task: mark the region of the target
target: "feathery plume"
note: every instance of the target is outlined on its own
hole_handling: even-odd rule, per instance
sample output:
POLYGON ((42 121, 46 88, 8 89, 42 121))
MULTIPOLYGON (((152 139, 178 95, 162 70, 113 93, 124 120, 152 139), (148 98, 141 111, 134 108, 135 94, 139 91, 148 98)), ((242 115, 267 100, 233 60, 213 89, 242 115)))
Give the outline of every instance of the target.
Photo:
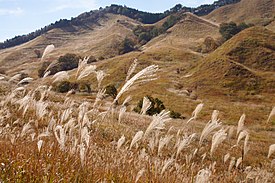
POLYGON ((158 155, 162 154, 161 153, 161 151, 165 145, 169 144, 170 141, 173 137, 173 135, 166 135, 165 137, 160 139, 159 142, 158 151, 158 155))
POLYGON ((63 130, 62 126, 58 125, 59 126, 56 126, 54 130, 54 134, 56 138, 56 139, 58 142, 62 151, 63 150, 65 149, 66 135, 64 129, 63 130), (59 130, 59 134, 58 136, 58 132, 59 130))
POLYGON ((76 79, 78 77, 80 73, 88 64, 87 64, 90 57, 84 57, 83 61, 81 58, 79 61, 78 67, 76 75, 76 79))
POLYGON ((137 174, 135 181, 135 183, 137 183, 142 175, 144 174, 145 170, 143 167, 137 174))
POLYGON ((223 161, 225 164, 230 157, 230 153, 227 153, 224 157, 223 161))
POLYGON ((268 156, 266 157, 270 158, 271 156, 275 151, 275 144, 274 144, 270 146, 269 149, 268 156))
POLYGON ((27 77, 23 79, 19 82, 18 82, 17 86, 18 85, 26 83, 29 83, 33 81, 34 79, 30 77, 27 77))
POLYGON ((129 68, 128 73, 127 71, 127 76, 125 81, 127 82, 131 76, 135 69, 138 63, 137 61, 139 60, 135 59, 129 68))
POLYGON ((81 70, 81 73, 80 71, 78 78, 77 76, 77 80, 81 80, 81 79, 85 78, 94 73, 96 73, 96 66, 94 65, 90 65, 88 66, 87 66, 81 70))
POLYGON ((165 160, 164 165, 161 172, 161 175, 163 175, 166 169, 171 165, 173 165, 171 164, 175 161, 174 160, 173 158, 168 158, 170 159, 165 160))
POLYGON ((117 102, 118 100, 122 95, 124 93, 129 90, 132 85, 136 82, 141 81, 145 81, 150 78, 152 80, 154 80, 155 74, 157 72, 158 68, 159 67, 155 65, 151 65, 142 70, 135 75, 129 80, 125 83, 117 95, 113 102, 113 104, 117 102))
POLYGON ((124 135, 118 140, 117 145, 117 152, 119 150, 125 141, 126 139, 124 135))
POLYGON ((246 115, 244 113, 240 118, 238 124, 237 131, 237 135, 242 131, 244 127, 244 123, 246 115))
POLYGON ((54 81, 53 79, 53 83, 60 82, 64 81, 69 80, 69 76, 68 72, 64 71, 61 71, 57 73, 53 76, 54 81))
POLYGON ((196 176, 196 180, 195 183, 208 183, 211 175, 211 171, 208 169, 203 169, 201 170, 200 170, 196 176))
POLYGON ((125 113, 127 108, 125 107, 127 106, 122 106, 120 109, 119 113, 119 117, 118 122, 121 123, 122 118, 125 113))
POLYGON ((219 113, 219 111, 218 110, 214 110, 212 114, 211 119, 212 123, 214 121, 219 121, 218 117, 219 113))
POLYGON ((163 129, 164 126, 167 121, 171 120, 170 116, 169 115, 170 112, 169 111, 167 112, 164 110, 158 114, 153 116, 153 119, 149 126, 147 128, 144 134, 144 138, 145 138, 155 129, 163 129))
POLYGON ((235 160, 236 158, 235 157, 231 157, 231 159, 228 170, 230 172, 235 164, 235 160))
POLYGON ((150 109, 151 105, 151 104, 150 100, 146 97, 144 97, 143 100, 143 102, 141 110, 141 115, 145 115, 148 110, 150 109))
POLYGON ((106 75, 107 77, 107 74, 103 71, 101 69, 100 71, 96 71, 96 76, 98 83, 98 90, 100 87, 102 82, 106 75))
POLYGON ((43 78, 45 78, 51 74, 51 71, 48 71, 44 73, 43 78))
POLYGON ((249 134, 246 130, 244 130, 240 132, 237 140, 237 146, 241 140, 249 134))
POLYGON ((275 114, 275 105, 270 113, 269 118, 268 116, 267 123, 268 123, 275 114))
POLYGON ((213 135, 212 139, 212 143, 210 152, 211 156, 212 156, 214 152, 221 143, 226 139, 227 135, 227 134, 225 129, 221 129, 213 135))
POLYGON ((130 149, 140 140, 141 140, 144 133, 142 132, 144 131, 138 131, 133 138, 131 144, 130 145, 130 149))
POLYGON ((218 123, 218 121, 209 121, 206 125, 203 130, 200 138, 199 145, 201 146, 203 142, 208 136, 208 135, 218 128, 221 127, 221 123, 218 123))
POLYGON ((44 140, 39 140, 37 143, 38 148, 38 152, 40 152, 42 147, 43 141, 44 140))
POLYGON ((199 114, 202 109, 204 105, 205 104, 200 103, 202 104, 198 104, 194 111, 193 110, 192 116, 187 122, 187 124, 193 120, 197 119, 198 114, 199 114))
POLYGON ((243 152, 243 160, 244 158, 248 152, 249 150, 248 142, 249 138, 249 132, 246 136, 244 143, 243 152))
POLYGON ((188 147, 194 138, 195 138, 196 134, 194 133, 188 136, 186 136, 181 140, 183 141, 180 141, 177 149, 176 156, 177 158, 178 156, 184 148, 188 147))
POLYGON ((44 57, 55 49, 55 47, 52 43, 51 45, 48 45, 45 49, 41 58, 41 62, 44 58, 44 57))
POLYGON ((238 167, 242 162, 242 157, 240 157, 239 159, 238 157, 236 164, 236 168, 238 168, 238 167))

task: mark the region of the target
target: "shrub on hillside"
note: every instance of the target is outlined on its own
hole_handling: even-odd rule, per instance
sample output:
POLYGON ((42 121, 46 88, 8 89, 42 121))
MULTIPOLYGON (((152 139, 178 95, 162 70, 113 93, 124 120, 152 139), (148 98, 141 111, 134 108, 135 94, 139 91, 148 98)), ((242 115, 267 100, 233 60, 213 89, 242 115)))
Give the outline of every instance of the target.
POLYGON ((73 89, 76 90, 78 89, 78 85, 77 83, 73 83, 66 81, 62 81, 64 82, 60 82, 54 85, 53 88, 54 91, 62 93, 66 93, 71 90, 73 89))
MULTIPOLYGON (((56 63, 52 64, 48 70, 51 71, 50 75, 53 75, 57 73, 58 72, 62 71, 66 71, 71 70, 78 67, 79 58, 80 60, 81 58, 81 57, 75 54, 68 53, 63 56, 60 56, 57 61, 56 63)), ((39 77, 43 77, 44 73, 51 63, 49 62, 44 62, 41 67, 38 71, 38 75, 39 77)))
MULTIPOLYGON (((151 97, 152 96, 147 96, 147 97, 150 101, 151 102, 151 106, 149 110, 147 110, 146 114, 152 116, 152 115, 160 113, 161 111, 165 109, 165 107, 163 103, 160 99, 151 97)), ((135 112, 140 113, 142 108, 143 100, 144 99, 140 99, 137 105, 134 109, 135 112)))
POLYGON ((238 25, 234 22, 231 22, 227 23, 222 23, 220 26, 219 32, 221 33, 222 37, 226 40, 230 39, 232 37, 243 30, 252 26, 254 25, 251 24, 241 23, 238 25))
POLYGON ((106 89, 105 94, 114 98, 116 98, 117 94, 117 90, 115 86, 113 85, 109 85, 105 87, 105 91, 106 89))
POLYGON ((119 53, 120 54, 124 54, 135 50, 135 43, 130 39, 126 37, 119 45, 118 49, 119 53))

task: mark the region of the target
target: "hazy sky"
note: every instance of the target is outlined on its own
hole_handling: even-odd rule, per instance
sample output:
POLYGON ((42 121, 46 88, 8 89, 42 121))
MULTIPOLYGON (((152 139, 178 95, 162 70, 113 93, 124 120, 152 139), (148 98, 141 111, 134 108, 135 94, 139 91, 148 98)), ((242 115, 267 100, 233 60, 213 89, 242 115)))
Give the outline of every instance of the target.
POLYGON ((78 15, 86 11, 97 9, 101 7, 109 6, 111 4, 116 4, 123 5, 145 11, 154 12, 162 12, 169 9, 175 5, 179 3, 189 7, 194 7, 198 6, 202 4, 206 4, 213 3, 214 0, 150 0, 0 0, 0 42, 18 35, 26 34, 31 32, 44 26, 54 22, 57 20, 65 18, 69 19, 78 15))

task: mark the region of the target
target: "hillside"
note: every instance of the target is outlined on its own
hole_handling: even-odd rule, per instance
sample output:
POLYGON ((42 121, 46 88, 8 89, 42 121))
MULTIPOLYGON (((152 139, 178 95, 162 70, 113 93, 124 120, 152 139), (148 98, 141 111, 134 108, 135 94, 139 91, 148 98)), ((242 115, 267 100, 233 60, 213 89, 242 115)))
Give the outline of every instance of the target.
POLYGON ((239 23, 243 22, 250 23, 258 25, 266 25, 270 23, 274 18, 275 14, 275 1, 273 0, 241 0, 239 3, 227 5, 223 7, 217 9, 205 16, 205 18, 218 23, 228 22, 233 21, 239 23))
POLYGON ((48 44, 54 44, 57 49, 49 55, 47 60, 54 61, 61 55, 68 53, 72 53, 79 54, 83 56, 92 55, 98 59, 101 57, 106 58, 118 55, 118 46, 125 37, 134 38, 135 37, 132 32, 133 27, 141 23, 124 16, 118 15, 108 14, 103 18, 99 19, 95 24, 88 25, 84 28, 82 27, 76 27, 73 32, 69 29, 59 29, 61 28, 54 29, 43 35, 29 42, 22 45, 11 48, 0 50, 0 59, 1 67, 11 73, 19 71, 27 72, 34 77, 33 72, 42 63, 39 63, 40 59, 37 59, 34 50, 37 49, 42 51, 48 44), (32 63, 31 68, 34 67, 32 71, 29 71, 30 67, 25 67, 27 63, 32 63))
POLYGON ((218 0, 212 4, 206 5, 202 5, 196 8, 192 8, 183 6, 179 4, 169 10, 168 10, 163 13, 153 13, 140 11, 136 9, 131 8, 124 6, 112 4, 111 6, 107 6, 98 10, 93 10, 89 12, 82 13, 82 14, 70 20, 62 19, 33 32, 26 35, 18 36, 13 37, 15 38, 8 39, 2 43, 0 41, 0 49, 4 49, 22 44, 32 40, 54 29, 69 29, 74 32, 81 27, 82 28, 88 28, 91 24, 95 24, 99 19, 103 18, 107 14, 113 14, 127 16, 127 17, 138 21, 145 24, 153 24, 161 20, 170 15, 172 15, 178 12, 191 12, 195 14, 200 16, 208 14, 214 10, 225 5, 239 2, 239 0, 218 0))
POLYGON ((236 35, 221 46, 215 51, 204 58, 199 65, 194 68, 193 75, 185 82, 197 86, 201 92, 206 94, 204 90, 222 90, 226 93, 229 91, 237 92, 246 91, 258 93, 266 92, 271 93, 275 91, 275 81, 274 77, 275 65, 275 57, 274 53, 275 47, 275 33, 272 32, 262 27, 252 27, 236 35))

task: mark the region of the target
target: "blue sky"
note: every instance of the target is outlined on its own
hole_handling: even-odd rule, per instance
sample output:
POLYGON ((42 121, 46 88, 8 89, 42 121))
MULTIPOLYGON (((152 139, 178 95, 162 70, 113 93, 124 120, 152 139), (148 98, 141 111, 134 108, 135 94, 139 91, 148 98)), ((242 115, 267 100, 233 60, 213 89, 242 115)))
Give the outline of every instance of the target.
POLYGON ((202 4, 207 4, 212 3, 215 1, 213 0, 149 0, 106 0, 0 0, 0 42, 18 35, 26 34, 56 21, 57 20, 65 18, 69 19, 78 15, 83 12, 92 10, 107 6, 111 4, 118 4, 123 5, 145 11, 154 12, 162 12, 170 8, 179 3, 187 6, 194 7, 198 6, 202 4))

